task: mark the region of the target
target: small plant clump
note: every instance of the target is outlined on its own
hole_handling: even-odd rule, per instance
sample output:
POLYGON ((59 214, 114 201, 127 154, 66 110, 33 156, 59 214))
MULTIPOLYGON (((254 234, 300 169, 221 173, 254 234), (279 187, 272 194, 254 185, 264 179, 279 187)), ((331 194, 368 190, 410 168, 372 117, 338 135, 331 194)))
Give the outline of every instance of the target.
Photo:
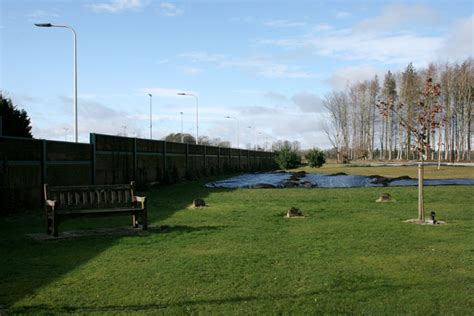
POLYGON ((279 167, 279 168, 284 169, 290 169, 295 168, 299 166, 301 162, 301 157, 299 154, 297 149, 290 146, 283 146, 276 156, 275 160, 279 167))
POLYGON ((323 151, 317 148, 313 148, 306 154, 306 158, 310 167, 314 167, 319 168, 326 162, 325 156, 323 151))

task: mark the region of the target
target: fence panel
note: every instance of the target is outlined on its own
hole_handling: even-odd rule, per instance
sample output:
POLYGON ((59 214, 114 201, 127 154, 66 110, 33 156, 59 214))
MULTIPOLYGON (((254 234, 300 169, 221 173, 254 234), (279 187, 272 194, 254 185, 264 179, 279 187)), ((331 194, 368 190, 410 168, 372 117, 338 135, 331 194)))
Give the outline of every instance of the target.
POLYGON ((128 183, 133 180, 139 183, 173 182, 185 177, 194 178, 218 173, 251 170, 266 170, 274 168, 274 153, 259 152, 237 149, 179 143, 96 134, 90 134, 90 144, 7 137, 0 137, 0 192, 1 206, 0 214, 6 210, 38 207, 43 203, 42 192, 43 182, 52 185, 109 184, 128 183))

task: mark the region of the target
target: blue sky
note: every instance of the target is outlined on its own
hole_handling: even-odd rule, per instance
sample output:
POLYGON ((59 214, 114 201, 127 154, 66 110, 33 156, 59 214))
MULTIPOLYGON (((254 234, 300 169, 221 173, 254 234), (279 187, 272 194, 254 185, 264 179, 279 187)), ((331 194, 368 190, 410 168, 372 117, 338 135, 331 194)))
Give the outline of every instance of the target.
POLYGON ((65 24, 75 28, 78 38, 79 140, 88 142, 90 132, 113 134, 126 132, 130 136, 149 138, 149 93, 153 94, 153 135, 155 139, 180 130, 180 111, 184 112, 184 131, 195 134, 195 104, 193 98, 175 95, 180 91, 197 94, 199 101, 200 134, 227 139, 236 145, 238 124, 240 135, 240 145, 285 139, 300 141, 305 148, 316 146, 326 148, 330 146, 321 128, 321 122, 328 118, 320 102, 329 91, 343 89, 348 83, 371 78, 388 70, 399 71, 412 61, 416 67, 424 67, 430 62, 440 63, 460 61, 473 55, 473 1, 248 1, 168 1, 146 0, 46 1, 1 0, 0 41, 0 89, 19 106, 27 110, 32 120, 34 137, 52 139, 73 140, 73 64, 72 35, 68 30, 57 28, 36 28, 33 23, 65 24), (224 119, 230 115, 238 120, 224 119))

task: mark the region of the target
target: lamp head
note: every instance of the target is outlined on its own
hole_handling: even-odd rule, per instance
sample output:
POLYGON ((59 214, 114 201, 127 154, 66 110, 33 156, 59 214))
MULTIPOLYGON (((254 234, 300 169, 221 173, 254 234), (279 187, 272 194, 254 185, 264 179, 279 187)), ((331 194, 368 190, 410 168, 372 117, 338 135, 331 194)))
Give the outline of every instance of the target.
POLYGON ((152 94, 150 93, 147 94, 151 97, 152 97, 152 94))
POLYGON ((52 24, 50 23, 35 23, 34 25, 38 27, 52 27, 52 24))
POLYGON ((177 94, 177 95, 181 95, 182 96, 186 95, 186 93, 182 92, 178 93, 177 94))

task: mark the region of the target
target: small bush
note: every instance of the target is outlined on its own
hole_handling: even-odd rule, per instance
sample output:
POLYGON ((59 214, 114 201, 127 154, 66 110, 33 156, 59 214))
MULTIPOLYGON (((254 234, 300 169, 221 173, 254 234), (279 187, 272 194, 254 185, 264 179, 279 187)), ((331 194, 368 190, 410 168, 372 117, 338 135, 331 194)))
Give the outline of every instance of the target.
POLYGON ((320 168, 326 161, 325 157, 324 152, 317 148, 314 148, 310 150, 309 151, 305 156, 308 162, 310 167, 313 167, 320 168))
POLYGON ((298 149, 293 148, 290 146, 283 146, 280 150, 275 158, 275 161, 281 169, 288 169, 295 168, 299 166, 301 162, 301 158, 297 150, 298 149))

